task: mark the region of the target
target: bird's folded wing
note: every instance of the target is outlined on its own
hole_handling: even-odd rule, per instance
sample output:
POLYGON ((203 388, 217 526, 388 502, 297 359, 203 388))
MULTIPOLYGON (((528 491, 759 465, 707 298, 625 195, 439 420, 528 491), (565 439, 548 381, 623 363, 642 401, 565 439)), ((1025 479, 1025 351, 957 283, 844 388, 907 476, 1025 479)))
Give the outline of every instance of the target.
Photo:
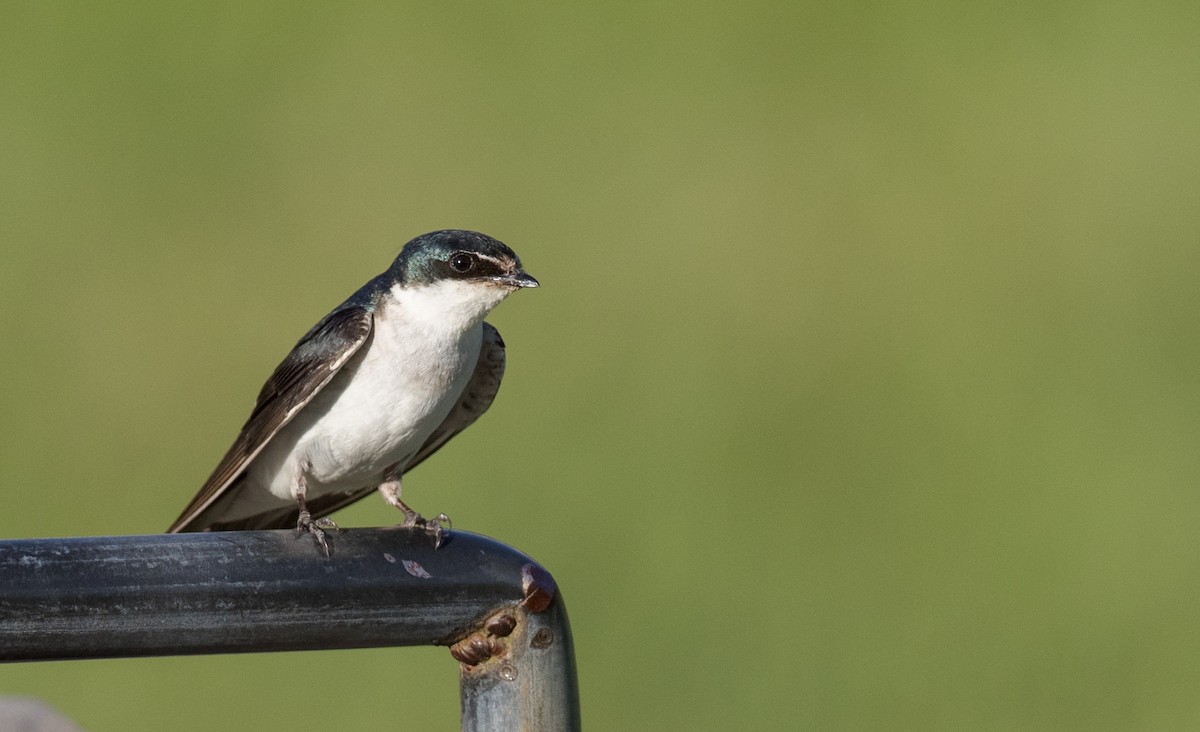
POLYGON ((328 383, 367 340, 372 332, 373 315, 366 307, 347 305, 331 313, 310 330, 276 369, 261 390, 252 413, 232 446, 199 492, 168 531, 173 532, 202 530, 212 523, 211 518, 199 521, 204 511, 221 497, 274 436, 328 383))

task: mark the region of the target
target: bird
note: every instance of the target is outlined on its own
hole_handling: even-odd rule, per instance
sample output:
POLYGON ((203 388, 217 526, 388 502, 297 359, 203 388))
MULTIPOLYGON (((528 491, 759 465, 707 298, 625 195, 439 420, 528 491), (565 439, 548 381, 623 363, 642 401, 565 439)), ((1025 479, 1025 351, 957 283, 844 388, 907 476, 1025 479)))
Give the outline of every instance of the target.
POLYGON ((492 405, 505 370, 505 345, 497 329, 483 319, 513 291, 540 286, 510 247, 480 232, 442 229, 419 236, 406 243, 387 270, 370 280, 311 328, 295 345, 261 388, 251 413, 231 447, 168 532, 297 528, 297 532, 310 534, 329 555, 325 529, 338 528, 327 515, 376 491, 404 515, 402 527, 426 529, 441 544, 446 514, 427 520, 401 501, 401 477, 474 422, 492 405))

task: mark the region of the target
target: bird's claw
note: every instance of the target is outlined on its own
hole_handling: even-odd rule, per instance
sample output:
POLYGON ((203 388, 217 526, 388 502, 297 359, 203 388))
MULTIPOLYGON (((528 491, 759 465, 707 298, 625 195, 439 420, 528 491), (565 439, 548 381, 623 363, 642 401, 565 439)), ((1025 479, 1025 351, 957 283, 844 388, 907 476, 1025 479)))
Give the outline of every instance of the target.
POLYGON ((425 532, 433 537, 435 550, 439 548, 448 536, 452 527, 452 522, 446 513, 439 513, 437 516, 424 522, 424 528, 425 532))
POLYGON ((330 552, 325 530, 329 529, 340 533, 340 529, 330 517, 322 517, 314 520, 306 509, 299 513, 297 525, 298 536, 307 533, 311 535, 324 552, 328 559, 330 552))
POLYGON ((401 528, 420 529, 433 538, 435 550, 443 544, 452 528, 452 523, 447 514, 441 513, 430 519, 426 519, 416 512, 406 514, 405 521, 401 524, 401 528))

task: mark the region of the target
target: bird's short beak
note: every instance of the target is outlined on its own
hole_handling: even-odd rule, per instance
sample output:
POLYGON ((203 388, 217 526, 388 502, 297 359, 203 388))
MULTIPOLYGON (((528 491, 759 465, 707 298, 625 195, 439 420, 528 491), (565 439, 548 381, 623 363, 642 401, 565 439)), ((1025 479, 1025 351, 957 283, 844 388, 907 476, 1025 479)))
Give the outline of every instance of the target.
POLYGON ((521 288, 534 288, 539 287, 539 281, 521 270, 512 274, 500 275, 493 278, 495 282, 506 285, 521 288))

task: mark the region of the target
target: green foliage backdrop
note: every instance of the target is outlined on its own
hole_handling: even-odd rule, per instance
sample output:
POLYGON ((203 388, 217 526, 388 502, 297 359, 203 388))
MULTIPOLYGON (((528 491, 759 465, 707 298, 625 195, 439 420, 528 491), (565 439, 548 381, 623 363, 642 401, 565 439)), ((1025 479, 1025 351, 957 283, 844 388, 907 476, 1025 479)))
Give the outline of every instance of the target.
MULTIPOLYGON (((509 344, 509 376, 493 411, 405 483, 413 505, 518 546, 547 564, 566 592, 577 638, 585 721, 590 729, 1194 729, 1200 725, 1198 467, 1200 199, 1200 6, 1193 2, 647 3, 5 3, 0 43, 0 507, 8 537, 159 532, 176 516, 232 439, 263 379, 308 325, 388 263, 407 238, 438 227, 478 228, 512 244, 545 287, 513 297, 493 317, 509 344)), ((42 696, 91 730, 448 729, 457 723, 456 669, 443 648, 0 666, 0 692, 42 696)), ((344 525, 394 524, 396 515, 374 498, 342 513, 344 525)))

